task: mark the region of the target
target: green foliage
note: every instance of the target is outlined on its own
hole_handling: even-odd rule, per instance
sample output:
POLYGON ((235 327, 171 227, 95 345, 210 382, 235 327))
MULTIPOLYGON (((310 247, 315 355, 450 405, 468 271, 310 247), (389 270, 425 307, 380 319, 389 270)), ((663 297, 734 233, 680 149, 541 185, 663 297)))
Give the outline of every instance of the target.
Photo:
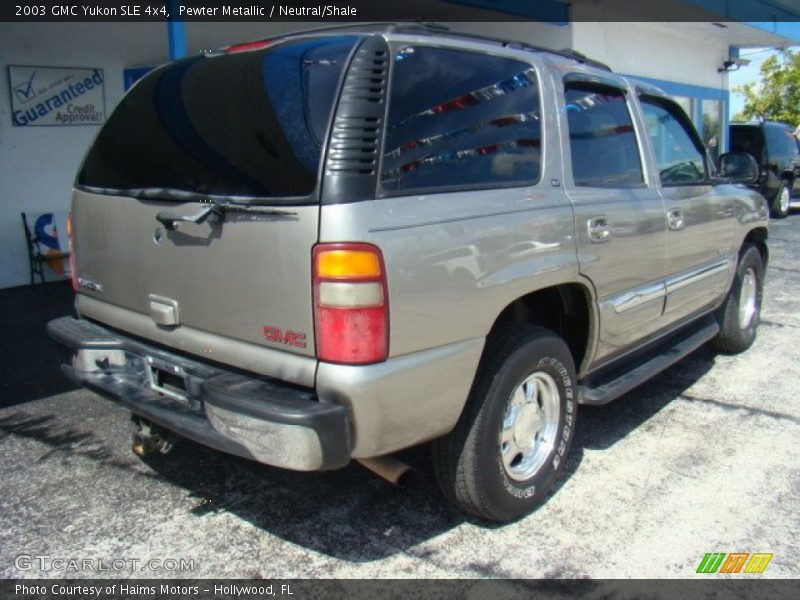
POLYGON ((762 64, 760 70, 760 85, 750 83, 733 88, 733 91, 744 94, 745 98, 743 111, 733 118, 744 117, 744 120, 763 119, 782 121, 796 126, 800 125, 800 52, 785 49, 766 59, 762 64))

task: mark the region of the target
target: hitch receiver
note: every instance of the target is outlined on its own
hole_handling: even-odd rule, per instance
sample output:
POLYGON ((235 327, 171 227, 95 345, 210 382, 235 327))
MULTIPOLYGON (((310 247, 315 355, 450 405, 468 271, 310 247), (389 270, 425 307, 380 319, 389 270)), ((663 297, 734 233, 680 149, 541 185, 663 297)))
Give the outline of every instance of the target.
POLYGON ((140 457, 144 457, 155 452, 166 454, 173 448, 177 440, 175 434, 139 416, 131 414, 131 419, 134 425, 134 430, 132 436, 132 449, 134 453, 140 457))

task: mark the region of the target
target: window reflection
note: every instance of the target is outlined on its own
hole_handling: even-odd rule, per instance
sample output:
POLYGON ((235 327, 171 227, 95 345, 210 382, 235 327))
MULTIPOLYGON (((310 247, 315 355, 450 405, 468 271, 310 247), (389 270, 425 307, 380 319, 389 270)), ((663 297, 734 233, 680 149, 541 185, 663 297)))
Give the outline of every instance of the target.
POLYGON ((719 156, 723 141, 722 123, 723 103, 720 101, 702 100, 703 126, 703 141, 709 153, 715 162, 719 156))
POLYGON ((694 114, 695 101, 693 98, 682 96, 673 96, 673 100, 677 103, 686 114, 692 122, 694 122, 695 112, 694 114))
POLYGON ((305 197, 315 191, 324 140, 342 71, 350 52, 359 38, 352 36, 327 36, 286 42, 257 51, 215 56, 196 56, 172 63, 145 76, 121 101, 91 147, 78 178, 78 184, 108 190, 167 190, 207 196, 240 196, 246 198, 280 198, 305 197))
POLYGON ((422 47, 406 47, 396 52, 392 80, 389 113, 381 180, 384 188, 392 190, 430 189, 534 182, 540 176, 541 133, 538 89, 534 71, 528 64, 504 58, 457 50, 422 47))
POLYGON ((642 98, 642 105, 648 132, 655 154, 656 162, 662 184, 674 184, 699 182, 706 179, 706 168, 703 152, 695 143, 679 117, 678 107, 670 103, 653 98, 642 98))
POLYGON ((643 175, 639 152, 631 117, 622 90, 586 83, 568 83, 565 95, 574 181, 576 186, 618 186, 643 184, 643 175))

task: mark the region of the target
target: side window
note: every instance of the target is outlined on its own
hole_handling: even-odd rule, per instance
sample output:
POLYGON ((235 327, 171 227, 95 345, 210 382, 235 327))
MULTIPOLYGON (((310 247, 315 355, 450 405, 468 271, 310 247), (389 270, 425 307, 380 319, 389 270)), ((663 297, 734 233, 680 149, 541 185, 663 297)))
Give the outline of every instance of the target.
POLYGON ((785 158, 794 156, 795 152, 795 141, 792 135, 792 130, 786 127, 779 125, 774 125, 770 126, 765 126, 764 129, 767 136, 767 141, 769 146, 768 150, 771 156, 785 158))
POLYGON ((394 191, 419 190, 440 191, 457 188, 533 184, 540 178, 541 144, 540 102, 536 76, 531 65, 516 60, 465 51, 421 46, 404 46, 395 51, 380 181, 384 189, 394 191))
POLYGON ((784 142, 783 129, 780 127, 770 126, 768 125, 763 127, 767 143, 767 148, 770 160, 777 157, 782 156, 786 154, 786 146, 784 142))
POLYGON ((707 166, 705 158, 705 150, 694 135, 687 117, 677 105, 665 99, 644 96, 640 98, 648 133, 653 149, 662 185, 687 184, 708 180, 707 166))
POLYGON ((621 90, 607 86, 581 82, 568 82, 565 87, 565 97, 574 182, 576 186, 605 187, 632 186, 641 185, 644 181, 640 155, 631 116, 626 104, 625 93, 621 90))
POLYGON ((784 128, 782 132, 783 134, 783 140, 784 154, 789 157, 794 157, 797 153, 797 145, 793 130, 789 128, 784 128))

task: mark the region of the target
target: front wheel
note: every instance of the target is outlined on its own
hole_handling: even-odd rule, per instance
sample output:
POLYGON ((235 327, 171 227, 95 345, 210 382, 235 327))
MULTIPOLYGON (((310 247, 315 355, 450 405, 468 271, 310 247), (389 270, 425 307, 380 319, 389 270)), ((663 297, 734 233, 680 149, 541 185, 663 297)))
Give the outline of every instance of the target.
POLYGON ((733 283, 726 299, 718 313, 718 320, 720 324, 720 331, 713 340, 713 344, 721 353, 736 354, 748 349, 755 340, 757 327, 759 323, 763 290, 764 264, 760 253, 755 246, 747 245, 742 250, 733 283))
POLYGON ((461 418, 453 431, 433 444, 434 469, 441 489, 450 502, 464 512, 492 521, 510 521, 529 513, 545 499, 565 464, 565 458, 574 437, 576 413, 576 376, 571 354, 565 343, 555 334, 541 327, 526 326, 502 344, 488 348, 461 418))

